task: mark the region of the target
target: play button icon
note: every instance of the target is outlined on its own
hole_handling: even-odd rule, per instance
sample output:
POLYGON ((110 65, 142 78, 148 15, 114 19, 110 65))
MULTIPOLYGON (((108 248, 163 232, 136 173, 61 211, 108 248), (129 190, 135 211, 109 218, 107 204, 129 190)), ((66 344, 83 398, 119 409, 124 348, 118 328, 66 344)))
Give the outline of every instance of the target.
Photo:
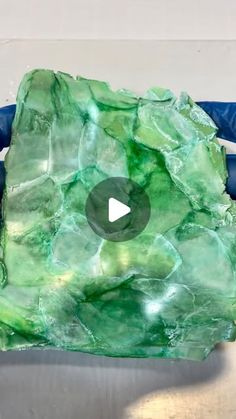
POLYGON ((109 205, 108 214, 108 218, 110 222, 114 222, 121 218, 122 217, 130 213, 131 210, 132 209, 118 200, 114 198, 109 198, 109 205))
POLYGON ((148 196, 144 189, 135 182, 127 178, 121 177, 113 177, 104 180, 96 185, 89 194, 86 202, 85 209, 87 220, 90 226, 97 235, 107 240, 114 241, 124 241, 132 239, 142 232, 148 223, 150 216, 150 205, 148 196))

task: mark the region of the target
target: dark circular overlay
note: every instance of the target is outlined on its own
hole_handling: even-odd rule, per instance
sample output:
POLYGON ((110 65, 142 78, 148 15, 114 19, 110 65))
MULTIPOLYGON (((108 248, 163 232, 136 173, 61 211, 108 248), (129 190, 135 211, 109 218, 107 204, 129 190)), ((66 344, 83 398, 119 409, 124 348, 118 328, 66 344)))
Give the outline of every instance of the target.
POLYGON ((97 184, 91 191, 88 196, 85 209, 88 222, 90 226, 97 235, 107 240, 116 242, 125 241, 132 239, 142 232, 148 223, 150 216, 150 204, 148 196, 144 189, 135 182, 123 177, 111 177, 97 184), (110 198, 113 198, 128 206, 130 209, 130 213, 120 218, 113 222, 109 221, 108 207, 110 198))

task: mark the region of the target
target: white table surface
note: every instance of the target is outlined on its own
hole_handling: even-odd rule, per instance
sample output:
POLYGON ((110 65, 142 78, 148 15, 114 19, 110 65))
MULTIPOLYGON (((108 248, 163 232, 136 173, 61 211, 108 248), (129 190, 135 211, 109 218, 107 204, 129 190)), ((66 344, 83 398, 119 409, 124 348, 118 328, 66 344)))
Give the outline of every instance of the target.
MULTIPOLYGON (((221 344, 203 363, 152 359, 113 359, 82 354, 51 351, 36 351, 0 353, 0 419, 206 419, 236 419, 236 343, 221 344)), ((15 102, 17 87, 23 74, 33 68, 51 68, 85 76, 109 81, 114 88, 125 87, 141 93, 150 86, 158 85, 171 88, 177 95, 182 89, 186 91, 196 100, 236 100, 236 42, 209 42, 199 41, 193 42, 121 41, 17 41, 0 41, 0 106, 15 102)))

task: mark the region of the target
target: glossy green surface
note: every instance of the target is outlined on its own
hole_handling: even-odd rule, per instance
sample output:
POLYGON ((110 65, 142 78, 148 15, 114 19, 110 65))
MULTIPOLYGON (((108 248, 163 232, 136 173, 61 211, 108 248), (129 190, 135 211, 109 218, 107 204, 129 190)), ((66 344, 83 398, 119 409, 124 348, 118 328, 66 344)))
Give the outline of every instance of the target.
POLYGON ((19 90, 11 146, 6 159, 7 185, 4 198, 0 302, 0 348, 4 350, 34 346, 45 346, 117 356, 164 357, 203 359, 218 342, 236 339, 236 281, 235 277, 236 247, 235 206, 225 191, 226 174, 224 153, 215 138, 216 128, 207 115, 184 93, 178 101, 169 90, 154 88, 140 99, 128 91, 113 92, 105 83, 38 69, 26 75, 19 90), (129 177, 146 189, 151 203, 151 218, 145 230, 133 240, 117 243, 103 240, 92 231, 85 216, 85 202, 89 192, 100 180, 115 176, 129 177))

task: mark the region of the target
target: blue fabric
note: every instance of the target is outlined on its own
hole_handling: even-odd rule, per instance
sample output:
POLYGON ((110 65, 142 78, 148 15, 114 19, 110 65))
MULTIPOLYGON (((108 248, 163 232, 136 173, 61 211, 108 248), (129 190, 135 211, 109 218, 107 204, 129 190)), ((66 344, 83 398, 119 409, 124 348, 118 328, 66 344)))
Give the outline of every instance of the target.
MULTIPOLYGON (((236 143, 236 102, 219 102, 202 101, 196 103, 213 119, 219 129, 218 134, 219 137, 236 143)), ((10 142, 11 125, 15 114, 16 106, 14 105, 10 105, 6 107, 0 108, 0 148, 9 147, 10 142)))
MULTIPOLYGON (((225 139, 232 142, 236 142, 236 102, 216 102, 205 101, 203 102, 198 102, 198 104, 213 120, 218 128, 218 137, 225 139)), ((227 155, 227 160, 228 178, 226 186, 227 191, 233 199, 236 199, 236 155, 227 155)))
MULTIPOLYGON (((212 118, 219 129, 218 134, 219 137, 236 143, 236 103, 228 102, 213 102, 205 101, 203 102, 198 102, 198 104, 212 118)), ((11 133, 11 126, 14 118, 16 107, 14 104, 0 109, 0 150, 10 145, 11 133)), ((236 155, 227 155, 228 179, 226 189, 233 199, 236 199, 236 155)), ((4 167, 2 162, 0 162, 0 197, 1 199, 2 190, 4 185, 5 175, 4 167)))
POLYGON ((203 101, 201 102, 197 102, 200 107, 212 118, 219 130, 217 135, 221 138, 234 142, 236 142, 236 102, 216 102, 203 101))
POLYGON ((229 193, 232 199, 236 200, 236 155, 227 155, 227 160, 226 160, 228 172, 228 177, 226 187, 227 192, 229 193))
POLYGON ((4 147, 8 147, 10 143, 11 135, 11 130, 12 122, 14 118, 16 107, 15 105, 9 105, 0 109, 0 149, 1 151, 4 147))
MULTIPOLYGON (((200 101, 202 102, 197 102, 200 107, 213 119, 219 129, 218 134, 219 137, 230 141, 236 142, 236 102, 220 102, 200 101)), ((15 105, 10 105, 6 107, 0 108, 0 149, 4 148, 9 146, 10 142, 11 126, 15 113, 16 107, 15 105)))

